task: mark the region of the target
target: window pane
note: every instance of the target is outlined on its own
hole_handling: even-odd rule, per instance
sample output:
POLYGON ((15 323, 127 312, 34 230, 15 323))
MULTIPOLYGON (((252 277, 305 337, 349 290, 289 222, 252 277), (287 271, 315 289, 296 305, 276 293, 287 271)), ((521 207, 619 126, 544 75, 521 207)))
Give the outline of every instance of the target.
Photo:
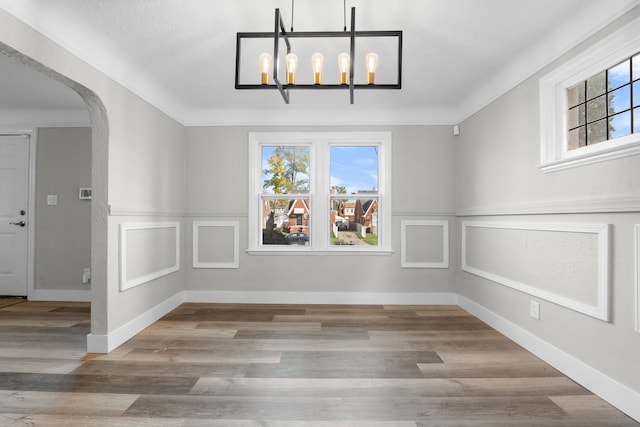
POLYGON ((289 200, 262 200, 262 213, 261 217, 262 221, 262 227, 263 232, 262 241, 263 245, 287 245, 283 232, 287 219, 287 208, 289 204, 289 200))
POLYGON ((572 87, 567 90, 568 100, 568 104, 569 108, 573 107, 581 103, 585 103, 585 81, 583 81, 572 87))
POLYGON ((587 80, 587 99, 591 99, 601 95, 605 93, 606 86, 605 81, 605 73, 604 71, 592 77, 587 80))
POLYGON ((630 101, 630 95, 631 97, 630 89, 630 85, 627 85, 608 94, 609 100, 609 115, 613 115, 613 114, 627 110, 631 108, 630 101))
POLYGON ((568 129, 572 129, 585 124, 585 105, 583 104, 569 110, 568 125, 568 129))
POLYGON ((309 199, 291 199, 289 200, 263 200, 262 205, 263 210, 262 219, 262 228, 263 232, 262 245, 308 245, 310 237, 310 224, 309 199))
POLYGON ((379 233, 378 226, 379 205, 378 198, 366 199, 341 200, 332 198, 331 202, 330 237, 331 245, 377 246, 379 233))
POLYGON ((355 245, 356 239, 354 232, 356 224, 349 219, 353 217, 353 209, 348 209, 345 213, 345 206, 348 202, 343 200, 331 199, 331 211, 329 228, 330 230, 330 245, 355 245))
POLYGON ((378 182, 378 146, 332 146, 330 154, 331 158, 330 165, 330 172, 332 193, 341 194, 354 194, 370 192, 377 192, 379 187, 378 182))
POLYGON ((632 112, 628 111, 614 116, 610 119, 610 124, 609 128, 610 132, 610 139, 625 136, 631 134, 631 113, 632 112))
POLYGON ((634 109, 634 133, 640 133, 640 108, 635 108, 637 109, 634 109))
POLYGON ((601 120, 587 125, 587 144, 590 145, 607 140, 607 120, 601 120))
POLYGON ((630 82, 630 60, 627 60, 609 69, 608 72, 608 89, 612 90, 624 85, 630 82))
POLYGON ((287 208, 287 222, 285 228, 287 242, 291 245, 308 245, 310 238, 310 220, 309 199, 297 199, 290 202, 287 208))
POLYGON ((309 155, 310 151, 308 146, 262 146, 262 172, 263 192, 266 194, 284 194, 309 193, 309 155))
POLYGON ((569 131, 569 135, 568 148, 570 150, 585 146, 586 144, 586 126, 582 126, 580 127, 569 131))
POLYGON ((633 84, 633 106, 636 107, 636 106, 640 106, 640 81, 638 81, 633 84))
POLYGON ((635 80, 640 79, 640 54, 636 54, 632 59, 633 74, 632 79, 635 80))
POLYGON ((587 103, 587 122, 592 122, 600 119, 605 117, 606 113, 606 96, 601 96, 592 100, 587 103))

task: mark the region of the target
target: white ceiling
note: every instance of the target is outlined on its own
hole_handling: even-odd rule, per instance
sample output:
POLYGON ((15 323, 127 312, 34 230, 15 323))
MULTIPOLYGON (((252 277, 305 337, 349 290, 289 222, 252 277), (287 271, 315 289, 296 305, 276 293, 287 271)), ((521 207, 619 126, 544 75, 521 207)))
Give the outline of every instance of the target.
MULTIPOLYGON (((274 9, 280 8, 288 29, 291 17, 291 0, 0 0, 0 7, 69 50, 185 125, 242 124, 320 124, 333 123, 356 124, 455 124, 466 118, 632 7, 640 4, 637 0, 346 0, 347 9, 356 6, 356 30, 403 30, 403 86, 401 90, 355 91, 355 105, 349 105, 347 91, 291 91, 291 104, 285 105, 277 91, 235 90, 234 85, 236 32, 271 31, 274 25, 274 9)), ((23 71, 20 65, 0 54, 0 110, 38 110, 73 111, 82 106, 79 97, 35 72, 23 71)), ((296 0, 293 28, 297 31, 338 31, 343 29, 343 0, 296 0)))

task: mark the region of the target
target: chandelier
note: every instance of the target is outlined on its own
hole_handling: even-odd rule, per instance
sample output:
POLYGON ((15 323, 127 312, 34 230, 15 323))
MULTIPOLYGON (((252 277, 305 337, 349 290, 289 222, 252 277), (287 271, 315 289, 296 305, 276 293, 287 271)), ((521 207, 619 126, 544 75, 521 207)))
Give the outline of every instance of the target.
POLYGON ((302 89, 313 90, 349 90, 350 105, 354 103, 354 91, 362 89, 372 90, 381 89, 401 89, 402 55, 402 31, 355 31, 355 7, 351 8, 351 28, 347 31, 346 20, 346 0, 344 10, 345 25, 343 31, 331 31, 293 32, 293 1, 292 2, 292 23, 290 31, 286 31, 279 8, 275 8, 275 23, 273 32, 237 32, 236 55, 235 89, 278 89, 286 105, 290 100, 290 90, 302 89), (333 73, 323 70, 326 54, 323 50, 335 53, 337 66, 333 73), (381 81, 377 77, 379 62, 384 74, 388 81, 381 81), (249 62, 253 65, 245 70, 241 67, 244 62, 249 62), (299 61, 305 51, 308 61, 299 61), (376 50, 376 46, 383 50, 384 54, 376 50))

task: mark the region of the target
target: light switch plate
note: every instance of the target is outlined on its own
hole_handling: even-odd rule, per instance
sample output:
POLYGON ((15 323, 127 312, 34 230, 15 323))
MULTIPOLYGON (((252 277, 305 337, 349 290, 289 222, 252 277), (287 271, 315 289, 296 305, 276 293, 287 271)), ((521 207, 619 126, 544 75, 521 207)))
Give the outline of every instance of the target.
POLYGON ((79 188, 79 199, 84 200, 91 200, 92 198, 92 189, 90 188, 79 188))
POLYGON ((57 205, 57 195, 47 195, 47 205, 57 205))
POLYGON ((530 316, 536 320, 540 320, 540 305, 538 302, 534 301, 530 301, 530 316))

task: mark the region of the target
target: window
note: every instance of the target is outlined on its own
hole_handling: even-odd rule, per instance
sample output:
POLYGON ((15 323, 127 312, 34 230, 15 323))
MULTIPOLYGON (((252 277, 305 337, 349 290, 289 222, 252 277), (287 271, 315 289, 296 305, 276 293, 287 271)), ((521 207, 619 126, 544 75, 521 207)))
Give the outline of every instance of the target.
POLYGON ((549 172, 640 153, 640 53, 640 17, 636 19, 547 75, 540 80, 540 107, 541 171, 549 172))
POLYGON ((568 150, 573 150, 582 147, 640 132, 640 53, 571 87, 567 90, 568 106, 568 150))
POLYGON ((390 169, 391 135, 386 132, 359 133, 249 133, 250 167, 250 224, 249 251, 262 253, 295 252, 299 253, 370 252, 388 253, 390 249, 391 215, 390 210, 390 169))

